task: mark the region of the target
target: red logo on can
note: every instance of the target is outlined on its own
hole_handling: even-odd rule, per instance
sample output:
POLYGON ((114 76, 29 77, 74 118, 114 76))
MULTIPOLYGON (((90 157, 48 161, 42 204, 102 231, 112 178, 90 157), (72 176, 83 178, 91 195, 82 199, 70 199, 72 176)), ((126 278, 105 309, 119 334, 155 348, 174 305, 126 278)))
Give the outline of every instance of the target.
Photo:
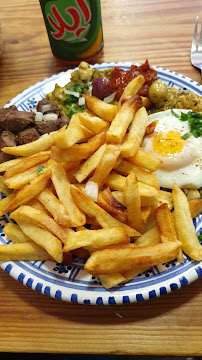
POLYGON ((57 4, 52 2, 50 6, 46 10, 47 18, 52 29, 51 33, 55 40, 62 40, 70 42, 77 42, 86 41, 85 36, 89 30, 90 26, 91 14, 90 6, 89 5, 88 0, 77 0, 69 1, 71 2, 70 6, 64 9, 64 1, 62 6, 61 1, 58 1, 57 4))

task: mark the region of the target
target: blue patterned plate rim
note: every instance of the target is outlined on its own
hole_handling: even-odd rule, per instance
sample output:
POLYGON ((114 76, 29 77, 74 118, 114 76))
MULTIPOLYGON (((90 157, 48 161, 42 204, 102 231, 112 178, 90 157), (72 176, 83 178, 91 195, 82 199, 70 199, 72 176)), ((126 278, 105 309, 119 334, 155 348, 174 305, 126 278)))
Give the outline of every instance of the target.
MULTIPOLYGON (((0 267, 11 276, 26 286, 41 293, 60 300, 76 303, 85 304, 100 305, 123 304, 146 300, 163 295, 178 289, 198 279, 202 274, 202 261, 199 262, 191 260, 186 255, 184 264, 179 264, 174 261, 160 266, 156 266, 142 274, 124 286, 122 287, 118 286, 108 290, 104 289, 97 279, 84 272, 82 262, 76 259, 74 263, 70 265, 59 264, 52 262, 20 262, 16 261, 0 262, 0 267)), ((18 109, 26 111, 35 108, 38 101, 45 97, 45 95, 53 90, 56 83, 63 87, 69 81, 71 73, 76 69, 71 69, 54 75, 39 82, 20 93, 7 104, 4 106, 16 105, 18 109)), ((194 91, 197 95, 202 95, 202 86, 188 77, 170 70, 155 66, 152 67, 156 69, 159 78, 163 79, 169 86, 194 91)), ((92 65, 93 68, 104 69, 119 66, 125 69, 129 69, 132 64, 137 65, 141 65, 138 63, 124 62, 112 62, 92 65)), ((1 229, 0 244, 6 244, 8 240, 3 232, 3 226, 8 220, 7 216, 3 216, 1 223, 1 229)), ((198 235, 202 229, 202 215, 200 215, 193 221, 198 235)))

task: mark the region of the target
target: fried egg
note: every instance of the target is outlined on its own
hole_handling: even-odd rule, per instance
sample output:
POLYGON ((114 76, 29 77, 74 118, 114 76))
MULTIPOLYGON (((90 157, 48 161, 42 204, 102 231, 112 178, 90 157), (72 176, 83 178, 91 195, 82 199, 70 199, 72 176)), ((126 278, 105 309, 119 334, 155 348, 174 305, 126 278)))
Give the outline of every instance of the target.
MULTIPOLYGON (((159 181, 160 186, 163 187, 172 189, 174 183, 175 183, 182 188, 198 188, 202 187, 202 137, 196 138, 192 135, 186 140, 181 136, 190 131, 190 129, 188 121, 182 121, 174 116, 170 110, 164 111, 149 115, 149 119, 148 124, 158 119, 158 123, 153 134, 145 137, 141 146, 142 149, 146 152, 151 153, 163 162, 160 167, 155 173, 159 181)), ((186 113, 191 110, 173 109, 176 114, 181 115, 181 112, 186 113)))

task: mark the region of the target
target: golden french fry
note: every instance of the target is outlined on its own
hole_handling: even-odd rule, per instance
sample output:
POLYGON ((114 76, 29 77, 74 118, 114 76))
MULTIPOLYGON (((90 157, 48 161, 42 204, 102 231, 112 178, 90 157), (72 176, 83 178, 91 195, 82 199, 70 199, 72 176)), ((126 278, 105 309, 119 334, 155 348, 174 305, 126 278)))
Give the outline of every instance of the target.
MULTIPOLYGON (((157 227, 160 235, 161 241, 162 242, 174 241, 178 241, 178 240, 175 228, 173 216, 168 207, 167 203, 164 203, 154 210, 154 215, 157 227)), ((180 248, 178 256, 178 260, 181 264, 182 263, 184 262, 182 250, 180 248)))
POLYGON ((15 195, 13 194, 12 194, 8 195, 8 196, 1 199, 0 202, 0 217, 6 214, 6 213, 5 209, 7 205, 11 202, 12 198, 13 200, 15 195))
POLYGON ((57 195, 59 199, 64 206, 66 210, 70 216, 70 226, 73 227, 84 225, 86 221, 86 218, 83 212, 81 212, 79 208, 75 203, 70 192, 70 183, 68 179, 65 171, 61 164, 57 163, 53 161, 52 164, 52 181, 54 185, 57 195))
POLYGON ((129 243, 129 245, 116 245, 104 250, 97 251, 91 254, 86 263, 84 269, 93 275, 105 274, 122 273, 131 270, 139 270, 144 264, 146 269, 156 265, 173 260, 177 257, 181 243, 178 241, 175 242, 161 243, 154 245, 150 246, 136 247, 131 247, 129 243))
POLYGON ((16 146, 14 147, 5 147, 1 149, 5 153, 17 156, 30 156, 45 150, 49 149, 54 143, 53 134, 45 134, 38 139, 30 143, 25 144, 16 146))
POLYGON ((10 200, 5 206, 3 210, 2 210, 4 214, 15 209, 19 206, 26 203, 35 197, 42 191, 44 190, 48 183, 49 179, 51 175, 51 170, 47 169, 46 170, 46 171, 40 173, 28 184, 24 187, 14 194, 12 194, 10 200))
POLYGON ((193 224, 188 201, 183 191, 175 184, 174 184, 172 193, 173 197, 174 211, 174 220, 177 233, 178 237, 182 244, 182 249, 191 259, 198 260, 202 260, 202 248, 197 237, 194 225, 193 224))
POLYGON ((101 158, 93 175, 90 179, 90 181, 97 183, 99 188, 103 185, 109 174, 113 168, 119 156, 121 151, 120 147, 118 147, 114 145, 107 145, 105 148, 101 158))
POLYGON ((66 149, 61 149, 55 146, 52 146, 51 151, 51 158, 57 162, 61 163, 64 162, 75 162, 75 158, 77 162, 87 158, 93 154, 99 147, 105 143, 106 136, 106 132, 102 132, 102 133, 96 135, 88 140, 87 143, 76 144, 74 145, 70 148, 66 149))
POLYGON ((126 219, 127 219, 127 216, 126 207, 115 198, 109 188, 106 188, 104 191, 100 192, 99 191, 98 197, 97 204, 107 211, 113 213, 117 214, 126 219))
MULTIPOLYGON (((140 182, 138 182, 138 186, 140 194, 141 200, 141 206, 143 207, 148 206, 157 207, 158 205, 157 197, 156 196, 155 191, 159 191, 158 190, 151 186, 140 182), (153 190, 154 188, 154 192, 153 190), (150 190, 150 194, 149 192, 150 190)), ((123 196, 122 191, 113 191, 112 193, 113 197, 122 204, 123 204, 123 196)), ((125 183, 124 184, 125 186, 125 183)), ((123 188, 124 190, 124 187, 123 188)))
MULTIPOLYGON (((152 105, 152 103, 149 99, 149 98, 141 96, 142 104, 146 109, 150 109, 152 105)), ((126 98, 125 96, 123 100, 122 98, 122 103, 123 105, 124 101, 128 100, 128 99, 132 97, 130 96, 126 96, 126 98)), ((120 107, 118 105, 117 108, 119 112, 120 107)))
POLYGON ((117 159, 114 165, 113 169, 116 169, 121 163, 123 159, 121 154, 120 154, 117 159))
POLYGON ((149 98, 145 97, 141 97, 143 105, 146 109, 150 109, 152 105, 152 103, 149 98))
POLYGON ((61 164, 65 170, 69 179, 71 176, 71 181, 76 181, 73 175, 74 173, 74 172, 78 171, 79 166, 80 168, 80 162, 82 161, 72 161, 68 162, 62 162, 61 164))
POLYGON ((10 218, 15 220, 16 222, 20 221, 31 222, 36 225, 48 231, 54 235, 58 238, 65 244, 68 236, 68 229, 65 229, 58 225, 56 221, 46 214, 37 209, 33 208, 30 206, 25 205, 21 205, 20 207, 10 214, 10 218))
MULTIPOLYGON (((158 204, 156 196, 153 196, 149 197, 146 189, 145 194, 146 194, 145 196, 141 194, 144 194, 144 188, 139 185, 144 183, 138 182, 138 186, 141 198, 141 207, 150 207, 150 206, 154 207, 154 208, 158 206, 158 204), (142 190, 143 188, 143 192, 142 190)), ((121 191, 113 191, 112 194, 115 199, 122 204, 123 204, 123 195, 121 191)), ((145 183, 144 185, 146 185, 145 183)))
MULTIPOLYGON (((106 185, 110 188, 114 190, 120 191, 122 192, 124 188, 126 179, 126 177, 117 173, 113 171, 114 172, 111 172, 105 182, 106 185)), ((138 185, 141 197, 147 197, 151 198, 153 197, 157 197, 159 193, 157 189, 154 187, 140 181, 138 181, 138 185)), ((147 205, 142 205, 145 206, 147 205)))
POLYGON ((112 121, 110 126, 106 134, 106 140, 108 143, 121 144, 124 137, 129 126, 132 121, 134 116, 137 111, 142 105, 142 101, 140 96, 136 95, 124 102, 120 109, 117 113, 115 117, 112 121))
POLYGON ((159 184, 155 174, 151 172, 149 172, 127 161, 123 160, 121 164, 116 168, 116 171, 124 175, 128 176, 130 173, 134 173, 136 176, 138 181, 139 181, 152 186, 158 189, 159 189, 159 184))
POLYGON ((144 223, 145 224, 146 224, 148 219, 150 215, 152 210, 151 206, 142 206, 141 209, 141 213, 142 219, 144 223))
POLYGON ((123 202, 127 209, 128 218, 128 222, 131 227, 136 229, 137 231, 141 231, 144 225, 141 212, 141 202, 140 193, 139 191, 137 179, 134 173, 131 173, 126 179, 126 180, 123 192, 123 202))
POLYGON ((119 191, 123 191, 124 185, 125 185, 126 177, 116 173, 115 171, 112 171, 109 175, 105 181, 105 185, 107 186, 111 189, 119 191))
POLYGON ((43 213, 44 213, 49 216, 51 216, 50 212, 46 209, 42 203, 36 198, 31 199, 28 203, 25 204, 32 207, 35 209, 39 210, 43 213))
POLYGON ((193 200, 189 200, 189 206, 192 218, 192 219, 198 216, 202 211, 202 199, 197 199, 193 200))
POLYGON ((70 223, 70 217, 66 209, 62 203, 53 193, 50 189, 44 189, 37 197, 37 198, 41 204, 42 203, 44 207, 48 210, 49 213, 51 213, 56 222, 61 225, 65 227, 68 227, 70 223))
POLYGON ((135 230, 124 224, 114 218, 98 205, 95 203, 89 198, 80 190, 75 186, 71 184, 71 193, 78 207, 87 215, 91 218, 94 218, 102 227, 103 228, 120 227, 124 227, 125 228, 127 233, 130 237, 134 236, 138 236, 141 234, 135 230))
POLYGON ((29 157, 23 158, 22 158, 20 162, 13 166, 8 168, 5 173, 4 175, 4 179, 6 179, 14 176, 20 173, 24 173, 25 171, 35 167, 38 165, 45 163, 49 160, 50 156, 50 151, 45 151, 47 152, 41 152, 33 155, 29 157))
POLYGON ((148 120, 148 115, 146 109, 142 106, 136 113, 131 124, 126 140, 123 143, 121 147, 122 147, 122 153, 123 157, 131 157, 135 156, 139 149, 143 139, 148 120))
POLYGON ((103 275, 98 275, 98 277, 103 286, 107 289, 111 288, 119 284, 124 282, 125 280, 125 278, 119 273, 113 273, 115 274, 103 275))
POLYGON ((74 175, 78 182, 80 183, 86 179, 97 167, 105 150, 106 150, 106 144, 104 144, 92 155, 81 165, 79 169, 74 175))
POLYGON ((141 150, 138 150, 136 154, 132 157, 125 159, 135 165, 139 166, 148 170, 152 172, 156 171, 159 167, 161 165, 162 161, 158 159, 153 155, 149 153, 147 153, 141 150))
POLYGON ((0 261, 6 262, 7 261, 39 261, 52 260, 52 257, 40 246, 32 242, 29 242, 25 243, 20 243, 4 245, 0 245, 0 261))
POLYGON ((150 135, 154 132, 157 125, 159 121, 157 120, 154 121, 147 125, 145 132, 145 136, 148 135, 150 135))
POLYGON ((42 229, 38 226, 34 224, 31 222, 27 222, 23 221, 18 221, 18 224, 23 232, 32 240, 46 250, 51 257, 56 261, 60 263, 63 259, 62 243, 59 239, 46 230, 42 229))
POLYGON ((110 245, 117 244, 121 243, 126 244, 130 242, 130 239, 127 234, 125 229, 122 227, 115 227, 115 228, 95 230, 83 230, 75 232, 69 235, 67 240, 64 246, 63 251, 70 251, 81 247, 90 248, 91 251, 95 251, 101 249, 110 245))
POLYGON ((167 203, 164 203, 154 210, 154 215, 157 227, 160 234, 161 239, 162 243, 163 241, 162 235, 165 238, 167 238, 167 241, 178 241, 174 223, 173 217, 168 207, 167 203))
POLYGON ((159 205, 158 204, 156 196, 149 197, 145 196, 141 196, 141 206, 144 207, 150 207, 155 208, 159 205))
POLYGON ((170 211, 173 207, 172 192, 161 190, 160 191, 159 189, 157 198, 158 200, 158 204, 160 205, 164 203, 168 203, 167 204, 170 211))
POLYGON ((141 265, 140 264, 139 268, 138 268, 134 270, 129 270, 125 272, 122 273, 122 275, 124 278, 124 282, 123 282, 124 284, 128 282, 136 277, 140 274, 142 274, 142 273, 150 268, 147 264, 147 266, 141 265))
POLYGON ((154 245, 158 243, 160 243, 160 235, 156 225, 155 226, 150 229, 151 230, 146 231, 143 235, 139 237, 135 240, 135 244, 140 247, 143 246, 149 246, 154 245))
POLYGON ((1 192, 5 195, 7 196, 11 194, 12 192, 12 190, 7 188, 4 183, 3 178, 3 176, 0 176, 0 192, 1 192))
POLYGON ((127 224, 127 218, 124 216, 120 214, 115 213, 113 214, 112 212, 113 217, 117 220, 120 221, 121 224, 127 224))
POLYGON ((144 77, 142 75, 138 75, 138 76, 129 82, 125 88, 120 99, 119 100, 118 107, 117 105, 118 110, 120 109, 122 102, 122 100, 128 97, 130 97, 134 95, 136 95, 143 85, 144 85, 145 81, 144 77))
MULTIPOLYGON (((125 207, 125 205, 123 205, 124 201, 123 200, 123 195, 121 192, 117 191, 116 192, 112 192, 112 195, 118 203, 118 207, 121 209, 121 206, 123 206, 123 210, 121 210, 119 212, 112 208, 112 210, 109 205, 103 204, 101 202, 100 206, 107 211, 113 212, 117 215, 116 217, 119 221, 119 219, 117 216, 120 216, 120 220, 120 221, 125 222, 128 216, 124 209, 125 207)), ((143 222, 148 225, 149 218, 152 213, 152 207, 147 205, 141 207, 141 214, 143 222)), ((98 205, 99 203, 99 195, 98 197, 98 205)), ((142 202, 142 197, 141 200, 142 202)), ((143 200, 144 202, 144 197, 143 200)), ((147 197, 146 199, 148 199, 147 197)), ((115 218, 115 215, 114 216, 115 218)))
POLYGON ((146 197, 151 198, 149 197, 154 197, 158 196, 158 190, 154 187, 143 182, 139 181, 138 182, 138 186, 140 193, 141 197, 146 197))
POLYGON ((108 104, 94 96, 90 96, 87 94, 83 94, 84 97, 86 102, 87 107, 99 117, 102 119, 107 121, 110 122, 113 120, 116 115, 117 111, 117 106, 109 104, 108 104))
POLYGON ((5 225, 3 230, 6 235, 10 241, 11 240, 14 243, 25 243, 29 242, 33 243, 33 242, 30 238, 25 235, 18 225, 10 222, 5 225))
POLYGON ((4 172, 10 168, 14 166, 23 160, 21 159, 23 158, 15 158, 17 159, 12 159, 7 161, 0 164, 0 173, 3 172, 4 172))
POLYGON ((53 135, 54 141, 58 148, 65 149, 70 147, 80 141, 83 141, 88 139, 94 135, 93 132, 86 128, 85 126, 81 125, 80 121, 79 114, 74 114, 71 119, 69 124, 65 131, 59 132, 54 133, 53 135))
MULTIPOLYGON (((4 183, 8 188, 13 189, 20 189, 31 181, 36 178, 38 169, 37 165, 36 167, 31 168, 21 173, 21 172, 11 177, 6 178, 4 179, 4 183)), ((44 164, 40 166, 43 166, 44 168, 44 164)))
POLYGON ((107 122, 103 120, 99 117, 95 116, 95 114, 90 113, 86 111, 82 113, 79 113, 79 116, 81 124, 83 125, 95 134, 97 134, 101 132, 109 127, 109 122, 107 122))

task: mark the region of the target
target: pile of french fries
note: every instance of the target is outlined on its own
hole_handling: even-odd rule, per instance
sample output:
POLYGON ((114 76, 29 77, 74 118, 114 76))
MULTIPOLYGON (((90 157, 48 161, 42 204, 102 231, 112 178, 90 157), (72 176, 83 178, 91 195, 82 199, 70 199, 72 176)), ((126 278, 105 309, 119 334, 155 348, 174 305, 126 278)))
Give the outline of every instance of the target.
POLYGON ((161 164, 160 160, 140 149, 144 136, 154 131, 156 122, 148 125, 148 115, 142 98, 134 94, 143 85, 141 76, 127 86, 119 106, 108 104, 92 96, 84 95, 88 110, 72 116, 69 126, 61 129, 54 133, 45 135, 31 143, 14 147, 6 147, 1 150, 18 158, 0 164, 0 172, 4 173, 0 182, 0 191, 6 195, 0 202, 0 216, 10 213, 9 217, 12 221, 4 225, 4 232, 13 243, 0 246, 0 261, 17 260, 21 261, 52 260, 58 262, 72 263, 72 255, 86 260, 84 270, 99 278, 104 287, 110 288, 118 284, 124 284, 151 267, 176 259, 183 263, 183 250, 191 259, 202 260, 202 248, 196 235, 192 219, 202 211, 202 200, 198 198, 188 200, 186 194, 175 184, 172 191, 160 190, 158 181, 154 173, 161 164))

